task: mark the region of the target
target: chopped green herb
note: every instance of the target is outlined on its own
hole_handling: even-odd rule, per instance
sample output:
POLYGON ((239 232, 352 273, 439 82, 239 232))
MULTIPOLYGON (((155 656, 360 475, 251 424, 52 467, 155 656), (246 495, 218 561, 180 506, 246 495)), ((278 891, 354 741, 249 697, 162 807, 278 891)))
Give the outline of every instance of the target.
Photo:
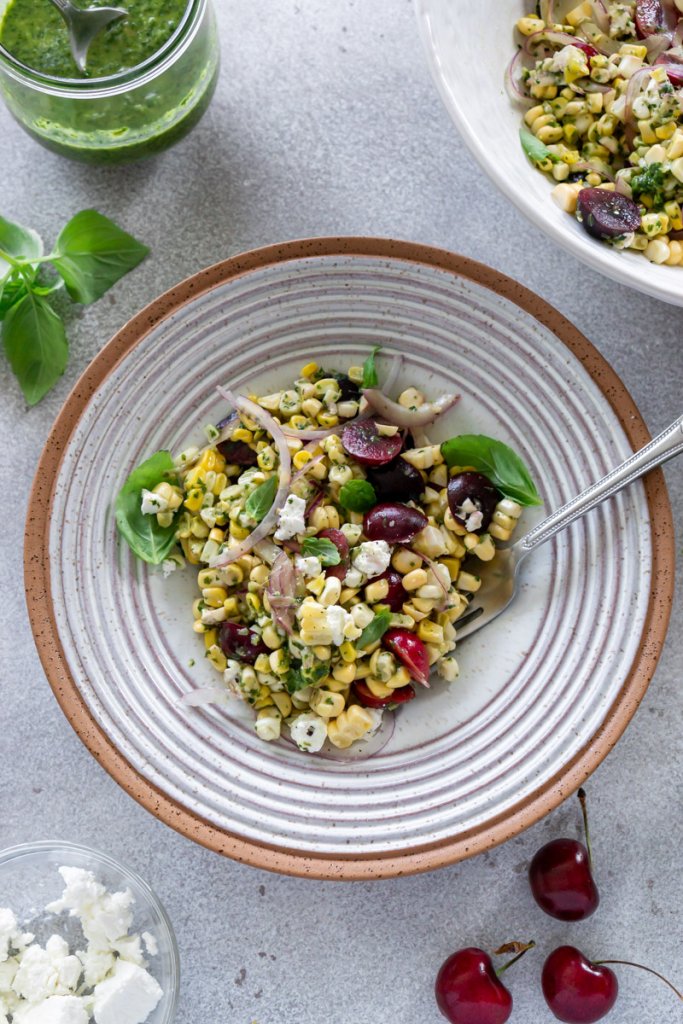
POLYGON ((363 374, 361 387, 364 389, 371 388, 376 388, 378 385, 378 377, 375 365, 375 356, 380 350, 380 346, 375 346, 365 361, 363 367, 363 374))
POLYGON ((378 641, 391 626, 392 615, 390 611, 382 611, 377 614, 363 630, 357 642, 358 647, 363 649, 378 641))
POLYGON ((276 476, 272 476, 252 491, 246 500, 245 505, 245 511, 249 517, 259 522, 263 519, 271 507, 277 491, 278 481, 276 476))
POLYGON ((341 487, 339 495, 339 503, 348 510, 360 513, 364 513, 377 504, 377 499, 375 489, 368 480, 354 479, 349 481, 341 487))
POLYGON ((340 552, 336 545, 330 540, 326 538, 309 537, 304 540, 302 546, 302 554, 306 557, 313 556, 319 558, 322 566, 334 566, 339 564, 341 560, 340 552))

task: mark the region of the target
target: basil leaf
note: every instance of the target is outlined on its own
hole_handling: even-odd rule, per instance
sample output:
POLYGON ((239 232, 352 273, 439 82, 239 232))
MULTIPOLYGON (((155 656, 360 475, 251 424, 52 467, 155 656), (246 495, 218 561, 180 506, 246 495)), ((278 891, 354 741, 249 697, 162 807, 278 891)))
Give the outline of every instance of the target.
POLYGON ((507 497, 524 506, 541 505, 542 501, 529 472, 521 458, 510 448, 502 442, 483 435, 461 435, 444 442, 441 446, 442 455, 449 466, 471 466, 483 474, 507 497))
POLYGON ((522 147, 525 153, 530 160, 535 163, 541 163, 548 159, 551 155, 547 147, 534 135, 526 129, 522 128, 519 133, 522 147))
POLYGON ((278 487, 278 480, 276 476, 272 476, 253 490, 245 501, 245 511, 249 517, 259 522, 263 519, 271 507, 278 487))
POLYGON ((39 259, 43 254, 43 243, 39 235, 33 230, 11 222, 0 216, 0 250, 15 259, 31 261, 39 259))
POLYGON ((31 294, 27 294, 9 308, 4 319, 2 331, 3 346, 13 372, 17 379, 28 404, 33 406, 51 389, 64 372, 68 359, 68 344, 62 320, 52 309, 45 299, 31 294))
POLYGON ((0 320, 3 320, 10 308, 14 305, 22 298, 28 294, 28 289, 26 283, 20 275, 11 275, 0 287, 0 320))
POLYGON ((376 493, 372 485, 369 481, 360 479, 354 479, 349 481, 341 487, 339 495, 339 502, 345 509, 359 513, 364 513, 377 504, 377 500, 376 493))
POLYGON ((141 493, 143 489, 151 490, 162 481, 178 482, 172 457, 167 450, 157 452, 131 472, 118 495, 115 504, 116 523, 119 531, 137 557, 150 564, 160 564, 172 550, 176 543, 176 526, 174 521, 168 528, 160 526, 155 515, 149 515, 141 513, 141 493))
POLYGON ((380 346, 375 346, 365 361, 363 366, 362 389, 371 388, 376 388, 378 385, 378 377, 375 365, 375 356, 380 350, 380 346))
POLYGON ((311 537, 304 540, 302 546, 302 554, 305 556, 314 556, 319 558, 323 566, 334 566, 339 564, 341 560, 340 552, 335 544, 327 538, 320 538, 311 537))
POLYGON ((98 299, 123 276, 141 262, 150 250, 125 232, 110 220, 94 210, 84 210, 74 216, 59 234, 51 261, 64 281, 69 294, 75 301, 87 304, 98 299))
POLYGON ((391 624, 392 615, 390 611, 383 611, 376 614, 367 626, 363 630, 357 642, 358 647, 362 649, 371 645, 381 638, 389 628, 391 624))

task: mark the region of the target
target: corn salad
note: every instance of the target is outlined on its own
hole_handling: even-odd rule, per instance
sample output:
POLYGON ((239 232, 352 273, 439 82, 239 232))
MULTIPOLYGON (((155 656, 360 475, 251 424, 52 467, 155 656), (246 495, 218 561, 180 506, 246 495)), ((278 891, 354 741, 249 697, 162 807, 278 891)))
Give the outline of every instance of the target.
POLYGON ((653 27, 641 23, 637 0, 601 3, 548 4, 539 9, 559 20, 552 24, 533 11, 516 22, 522 49, 513 63, 522 64, 517 86, 527 100, 522 142, 533 163, 555 183, 553 198, 563 210, 578 217, 588 232, 617 248, 641 252, 652 262, 675 266, 683 263, 683 51, 680 46, 670 49, 673 33, 665 24, 653 27), (592 216, 594 199, 587 191, 597 189, 617 194, 610 213, 620 215, 628 202, 632 203, 622 231, 613 221, 606 227, 598 215, 592 216))
MULTIPOLYGON (((289 389, 248 399, 272 418, 272 431, 242 410, 234 416, 227 441, 220 442, 218 428, 208 428, 210 443, 205 449, 189 448, 176 458, 177 483, 166 480, 142 494, 142 510, 162 527, 177 522, 176 538, 183 555, 172 553, 163 564, 166 571, 183 561, 197 568, 198 595, 192 607, 194 632, 202 638, 205 654, 231 694, 250 704, 256 714, 255 731, 265 742, 279 739, 284 726, 301 750, 316 752, 326 743, 342 750, 377 731, 383 711, 413 698, 415 681, 427 685, 432 667, 444 681, 458 678, 455 624, 480 586, 476 564, 495 557, 496 543, 510 540, 522 507, 489 486, 487 515, 468 497, 452 514, 447 487, 457 474, 469 482, 467 467, 448 467, 438 444, 407 445, 398 427, 363 417, 362 367, 351 367, 346 375, 329 375, 310 362, 289 389), (244 551, 258 520, 255 500, 269 488, 270 501, 283 466, 272 432, 281 432, 292 467, 287 497, 268 536, 244 551), (381 473, 352 454, 359 437, 363 445, 370 435, 371 456, 400 467, 402 484, 413 496, 407 501, 382 503, 367 478, 381 482, 381 473), (362 513, 345 496, 361 481, 370 491, 371 501, 362 513)), ((425 396, 412 386, 401 393, 396 407, 410 416, 427 409, 425 396)))

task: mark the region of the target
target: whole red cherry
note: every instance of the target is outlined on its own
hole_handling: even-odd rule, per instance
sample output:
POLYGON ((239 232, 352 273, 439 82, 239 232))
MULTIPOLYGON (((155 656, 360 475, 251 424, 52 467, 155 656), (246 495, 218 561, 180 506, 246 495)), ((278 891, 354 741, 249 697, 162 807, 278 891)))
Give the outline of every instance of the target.
POLYGON ((545 961, 542 972, 542 990, 548 1006, 557 1019, 568 1024, 591 1024, 603 1018, 614 1007, 618 994, 618 982, 615 973, 605 965, 592 962, 574 946, 561 946, 552 952, 545 961))
POLYGON ((452 1024, 503 1024, 509 1019, 512 1008, 512 997, 509 991, 502 983, 499 976, 536 944, 532 943, 511 942, 500 947, 495 954, 514 952, 515 956, 495 972, 489 954, 477 947, 470 947, 457 951, 447 958, 439 970, 435 984, 436 1002, 442 1014, 452 1024))
POLYGON ((435 985, 436 1002, 444 1017, 453 1024, 503 1024, 509 1019, 512 1009, 512 996, 496 975, 489 955, 480 948, 470 947, 454 952, 443 964, 438 973, 435 985))
POLYGON ((529 879, 532 893, 537 903, 546 913, 560 920, 569 921, 583 920, 593 914, 599 904, 599 893, 593 877, 585 803, 585 792, 581 789, 578 794, 582 806, 587 846, 575 839, 562 838, 551 841, 541 848, 532 859, 529 869, 529 879))

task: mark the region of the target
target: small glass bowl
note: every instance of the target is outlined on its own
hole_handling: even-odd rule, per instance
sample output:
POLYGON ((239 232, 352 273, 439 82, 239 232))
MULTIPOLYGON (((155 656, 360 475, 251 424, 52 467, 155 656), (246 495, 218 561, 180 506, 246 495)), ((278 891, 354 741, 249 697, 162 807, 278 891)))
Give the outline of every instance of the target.
POLYGON ((160 901, 148 884, 130 870, 107 855, 84 846, 67 842, 46 840, 15 846, 0 852, 0 904, 13 910, 21 928, 34 934, 41 945, 53 934, 61 934, 69 943, 72 950, 85 947, 79 922, 65 913, 57 915, 45 911, 45 906, 62 895, 65 885, 57 870, 62 866, 72 866, 92 871, 98 881, 111 891, 129 888, 134 896, 132 933, 149 932, 157 941, 158 951, 155 955, 147 954, 148 969, 162 987, 163 995, 154 1012, 148 1018, 145 1024, 170 1024, 174 1019, 180 983, 180 965, 177 944, 171 923, 160 901))

